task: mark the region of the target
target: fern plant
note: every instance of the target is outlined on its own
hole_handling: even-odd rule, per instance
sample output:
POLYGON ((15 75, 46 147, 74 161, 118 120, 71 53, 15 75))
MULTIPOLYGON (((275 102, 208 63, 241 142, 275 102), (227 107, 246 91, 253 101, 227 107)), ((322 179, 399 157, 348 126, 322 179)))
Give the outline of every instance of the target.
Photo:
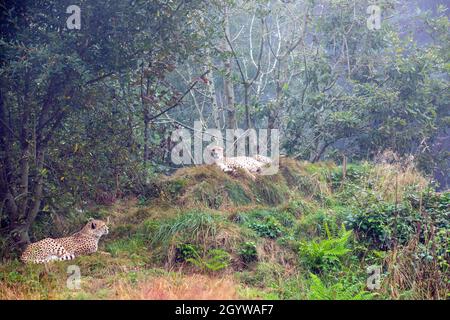
POLYGON ((306 241, 300 242, 299 249, 299 253, 302 260, 310 267, 314 270, 325 270, 332 266, 334 266, 340 262, 341 258, 351 251, 348 247, 349 240, 352 234, 351 230, 347 231, 343 225, 339 235, 335 237, 330 232, 327 224, 325 224, 326 239, 319 241, 306 241))
POLYGON ((210 249, 205 257, 201 257, 196 250, 192 250, 193 257, 185 259, 186 261, 191 263, 205 271, 218 271, 226 268, 229 266, 231 259, 230 255, 225 251, 221 249, 210 249))
POLYGON ((342 281, 340 281, 330 286, 326 286, 319 277, 313 274, 310 274, 311 280, 308 298, 312 300, 368 300, 373 298, 373 294, 364 290, 361 285, 356 284, 350 285, 347 284, 342 281))

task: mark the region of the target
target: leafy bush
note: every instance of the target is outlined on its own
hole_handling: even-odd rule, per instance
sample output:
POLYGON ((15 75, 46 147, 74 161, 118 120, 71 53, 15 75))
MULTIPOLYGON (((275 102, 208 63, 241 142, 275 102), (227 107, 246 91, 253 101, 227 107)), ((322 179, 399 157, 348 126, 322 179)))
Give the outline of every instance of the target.
POLYGON ((273 239, 279 237, 282 233, 282 228, 280 223, 273 217, 270 216, 266 218, 264 222, 254 222, 249 224, 248 226, 255 231, 256 231, 259 236, 273 239))
POLYGON ((379 204, 374 204, 367 209, 360 209, 354 214, 348 216, 347 224, 358 232, 365 239, 383 249, 391 248, 395 244, 405 244, 416 232, 417 223, 420 221, 420 214, 416 211, 406 204, 390 204, 383 203, 379 204))
POLYGON ((414 237, 419 237, 423 242, 427 237, 424 233, 433 226, 436 230, 436 234, 441 230, 448 230, 450 227, 450 199, 449 192, 441 194, 433 193, 423 196, 421 201, 419 195, 413 193, 408 195, 408 200, 398 204, 379 202, 374 203, 363 208, 355 208, 354 212, 347 217, 346 223, 357 232, 361 239, 366 240, 371 244, 385 250, 390 248, 395 244, 403 245, 407 243, 414 237))
POLYGON ((245 225, 252 230, 255 231, 258 236, 274 239, 282 235, 285 230, 283 226, 292 226, 295 220, 292 215, 288 212, 279 212, 278 210, 262 209, 256 209, 249 212, 239 213, 234 220, 245 225))
POLYGON ((258 260, 258 257, 255 243, 251 241, 249 241, 241 244, 238 253, 244 263, 250 263, 258 260))
POLYGON ((348 247, 349 240, 352 234, 352 230, 346 231, 344 227, 343 227, 338 237, 333 237, 329 231, 327 226, 324 227, 327 231, 328 238, 320 241, 306 241, 300 242, 299 249, 299 253, 302 260, 310 267, 314 270, 325 270, 339 263, 341 258, 351 251, 348 247))

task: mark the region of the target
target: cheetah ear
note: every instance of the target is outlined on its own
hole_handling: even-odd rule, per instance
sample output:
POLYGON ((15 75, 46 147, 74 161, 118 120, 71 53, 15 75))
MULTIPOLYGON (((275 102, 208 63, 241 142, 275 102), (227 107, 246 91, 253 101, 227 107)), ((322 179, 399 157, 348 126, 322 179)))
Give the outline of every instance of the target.
POLYGON ((93 222, 92 221, 91 226, 92 229, 96 229, 96 224, 97 223, 93 222))

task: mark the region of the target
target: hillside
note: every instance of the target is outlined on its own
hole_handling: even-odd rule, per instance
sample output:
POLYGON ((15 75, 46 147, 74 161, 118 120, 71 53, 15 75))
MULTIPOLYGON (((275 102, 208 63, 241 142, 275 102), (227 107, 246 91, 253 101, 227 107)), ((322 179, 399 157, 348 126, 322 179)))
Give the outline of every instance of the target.
MULTIPOLYGON (((213 166, 186 167, 167 177, 161 177, 148 186, 144 196, 119 200, 110 206, 98 206, 63 223, 75 231, 90 217, 111 220, 110 234, 100 241, 100 252, 68 262, 53 263, 48 273, 42 265, 25 266, 15 260, 0 265, 0 299, 234 299, 239 298, 260 299, 445 299, 448 295, 448 243, 450 192, 436 193, 429 188, 427 180, 406 163, 384 164, 361 163, 348 165, 345 170, 331 162, 307 163, 286 158, 281 161, 279 174, 259 177, 254 183, 241 175, 229 176, 213 166), (81 290, 71 290, 66 287, 68 265, 79 265, 81 273, 81 290), (367 289, 368 266, 382 267, 380 288, 371 291, 367 289)), ((43 239, 50 228, 34 228, 34 237, 43 239)))

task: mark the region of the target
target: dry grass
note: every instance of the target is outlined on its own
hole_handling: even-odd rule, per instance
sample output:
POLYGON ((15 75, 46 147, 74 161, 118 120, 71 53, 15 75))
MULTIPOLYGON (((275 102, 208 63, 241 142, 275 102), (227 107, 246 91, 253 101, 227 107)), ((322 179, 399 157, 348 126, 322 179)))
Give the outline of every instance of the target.
POLYGON ((137 286, 124 282, 114 285, 114 294, 116 299, 149 300, 223 300, 238 299, 237 286, 233 279, 229 277, 219 278, 202 275, 188 275, 190 276, 159 277, 140 283, 137 286))
POLYGON ((422 190, 426 188, 429 182, 412 166, 408 166, 404 167, 401 163, 395 163, 393 164, 378 164, 372 168, 370 180, 373 184, 373 189, 378 191, 382 195, 385 200, 393 202, 400 202, 403 200, 405 193, 410 187, 414 187, 418 190, 422 190))
POLYGON ((286 248, 281 246, 275 241, 271 239, 263 239, 257 246, 257 250, 259 261, 273 264, 277 264, 281 265, 288 270, 293 269, 297 262, 298 262, 296 254, 290 250, 286 250, 286 248))
POLYGON ((414 187, 418 190, 422 190, 426 188, 429 183, 425 177, 415 168, 413 156, 406 156, 402 158, 390 150, 387 150, 383 153, 378 155, 375 159, 375 165, 371 171, 370 182, 373 183, 373 188, 383 195, 383 198, 388 201, 394 202, 398 202, 403 200, 405 192, 408 188, 414 187))
POLYGON ((435 260, 429 261, 418 260, 417 256, 418 246, 418 239, 413 239, 406 246, 399 248, 394 248, 385 259, 385 263, 388 268, 387 272, 388 276, 385 280, 386 287, 385 288, 387 294, 394 299, 424 299, 428 300, 437 299, 446 299, 450 293, 450 289, 448 285, 448 277, 440 269, 435 260))
MULTIPOLYGON (((71 290, 66 287, 66 281, 68 276, 66 272, 65 263, 51 264, 49 273, 45 273, 43 266, 19 266, 16 273, 20 275, 15 281, 11 279, 0 282, 0 300, 51 300, 74 299, 174 299, 237 299, 238 286, 230 275, 223 274, 217 275, 186 274, 186 270, 177 272, 169 272, 159 269, 141 270, 131 271, 124 267, 121 271, 117 269, 113 274, 109 269, 102 273, 93 274, 82 267, 81 290, 71 290), (132 274, 136 275, 130 278, 132 274)), ((10 265, 9 269, 1 271, 11 275, 14 266, 10 265)))
POLYGON ((26 285, 17 284, 13 286, 7 285, 0 282, 0 299, 3 300, 40 300, 43 298, 41 293, 36 291, 30 291, 26 285))

